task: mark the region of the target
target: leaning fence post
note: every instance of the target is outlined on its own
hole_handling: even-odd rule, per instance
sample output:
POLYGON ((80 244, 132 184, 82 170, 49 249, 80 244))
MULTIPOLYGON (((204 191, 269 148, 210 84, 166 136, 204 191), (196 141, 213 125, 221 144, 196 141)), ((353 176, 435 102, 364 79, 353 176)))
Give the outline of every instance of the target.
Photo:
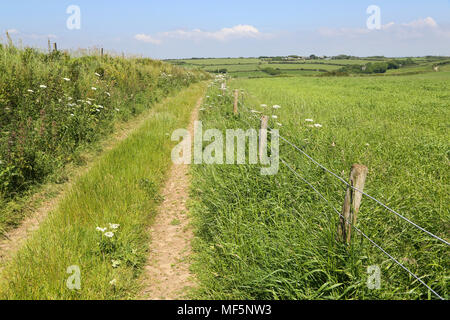
POLYGON ((268 132, 267 134, 268 123, 269 117, 263 115, 261 118, 261 126, 259 138, 259 158, 261 163, 265 163, 265 158, 266 154, 265 153, 267 149, 267 140, 268 132))
POLYGON ((237 115, 238 113, 238 106, 239 94, 239 90, 236 89, 234 92, 234 107, 233 112, 234 110, 234 115, 237 115))
POLYGON ((356 190, 363 191, 365 185, 365 181, 368 173, 368 169, 366 166, 358 164, 354 164, 351 169, 350 177, 349 182, 350 185, 347 189, 346 193, 343 207, 342 211, 342 215, 338 228, 338 239, 343 242, 350 244, 351 240, 351 235, 352 225, 355 226, 357 219, 357 215, 359 211, 362 199, 362 193, 356 190), (353 189, 352 187, 356 188, 357 190, 353 189))

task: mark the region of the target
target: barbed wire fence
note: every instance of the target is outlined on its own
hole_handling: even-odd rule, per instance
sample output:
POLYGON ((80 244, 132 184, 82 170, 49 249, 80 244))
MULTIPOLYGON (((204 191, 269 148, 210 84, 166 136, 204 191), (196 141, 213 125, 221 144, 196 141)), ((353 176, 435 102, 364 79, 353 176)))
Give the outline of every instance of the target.
MULTIPOLYGON (((293 165, 280 156, 279 158, 281 163, 300 181, 304 183, 316 193, 341 219, 358 233, 393 262, 424 286, 439 299, 446 300, 434 290, 417 275, 408 268, 397 259, 379 244, 373 240, 365 233, 346 217, 309 181, 296 170, 293 165)), ((448 241, 432 233, 406 217, 376 198, 351 184, 334 172, 329 169, 303 150, 303 149, 278 133, 277 134, 281 140, 282 140, 307 159, 328 174, 339 181, 350 189, 360 193, 391 213, 440 243, 450 246, 448 241)), ((236 90, 234 94, 233 114, 238 114, 238 107, 244 110, 246 115, 250 115, 255 120, 261 121, 260 115, 263 116, 263 112, 252 110, 245 106, 244 102, 240 100, 236 90)), ((268 127, 260 130, 266 130, 270 134, 274 133, 274 128, 268 127)), ((250 127, 255 127, 242 117, 240 119, 250 127)), ((225 94, 226 89, 222 85, 222 90, 225 94)))

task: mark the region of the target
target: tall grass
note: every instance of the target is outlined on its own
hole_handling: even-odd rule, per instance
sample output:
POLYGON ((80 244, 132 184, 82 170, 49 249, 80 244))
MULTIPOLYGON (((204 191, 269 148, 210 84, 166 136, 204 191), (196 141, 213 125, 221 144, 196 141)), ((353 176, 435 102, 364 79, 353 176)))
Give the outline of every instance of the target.
POLYGON ((206 74, 182 69, 162 62, 148 59, 127 59, 111 57, 89 56, 73 57, 66 53, 57 51, 47 54, 41 53, 31 48, 19 49, 10 44, 0 46, 0 210, 4 212, 0 216, 0 234, 20 220, 20 215, 13 210, 6 210, 7 203, 19 198, 32 187, 50 179, 55 180, 55 173, 67 163, 79 160, 79 155, 81 150, 111 132, 114 122, 126 120, 151 107, 168 95, 207 77, 206 74))
POLYGON ((155 207, 160 201, 159 190, 164 181, 167 170, 171 164, 170 156, 173 143, 170 139, 173 130, 187 126, 191 113, 197 101, 204 93, 204 83, 194 85, 178 94, 154 106, 144 124, 125 140, 109 152, 84 175, 75 184, 70 192, 62 201, 56 211, 52 212, 40 228, 18 253, 14 259, 6 265, 0 276, 0 299, 131 299, 140 287, 136 280, 147 257, 149 244, 148 228, 155 213, 155 207), (79 266, 81 273, 81 290, 71 290, 65 285, 70 275, 66 273, 67 268, 74 265, 79 266), (112 238, 108 238, 106 232, 96 231, 97 227, 111 229, 110 223, 120 225, 112 238))
MULTIPOLYGON (((197 227, 196 260, 195 268, 202 284, 195 297, 214 299, 435 299, 434 295, 365 239, 355 233, 351 247, 347 248, 336 242, 338 215, 307 185, 295 177, 283 165, 276 176, 260 176, 259 166, 244 165, 202 165, 194 168, 193 194, 196 200, 193 209, 197 227), (367 266, 378 265, 381 269, 381 290, 369 290, 367 266)), ((245 106, 265 114, 279 116, 269 124, 326 166, 347 180, 352 163, 366 164, 370 170, 366 186, 366 191, 430 231, 444 238, 449 238, 450 213, 449 209, 448 132, 448 78, 397 77, 393 78, 322 79, 317 78, 234 80, 232 87, 246 90, 245 106), (270 108, 275 104, 283 106, 277 110, 270 108), (322 124, 320 128, 309 125, 322 124), (311 118, 313 123, 305 122, 311 118)), ((449 264, 448 247, 411 226, 368 199, 364 197, 357 226, 361 229, 442 296, 448 298, 449 264)), ((337 209, 341 208, 345 192, 344 186, 285 143, 281 143, 281 156, 328 198, 337 209)), ((242 108, 239 117, 232 116, 231 97, 221 98, 217 88, 211 88, 202 117, 205 128, 248 128, 247 122, 257 129, 260 122, 242 108)))

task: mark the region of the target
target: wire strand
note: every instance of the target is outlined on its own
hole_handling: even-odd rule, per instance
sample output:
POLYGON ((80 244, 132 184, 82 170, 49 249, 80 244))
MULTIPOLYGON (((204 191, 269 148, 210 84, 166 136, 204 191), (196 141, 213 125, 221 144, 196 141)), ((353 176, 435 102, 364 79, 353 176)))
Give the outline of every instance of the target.
MULTIPOLYGON (((279 137, 284 141, 290 145, 295 149, 300 152, 305 156, 311 161, 324 170, 352 189, 359 192, 380 205, 397 216, 415 227, 425 233, 437 240, 449 246, 450 246, 450 242, 449 242, 442 238, 434 234, 422 227, 417 224, 380 201, 374 197, 359 189, 350 184, 341 177, 327 168, 316 160, 311 156, 305 152, 299 147, 285 138, 279 134, 279 137)), ((250 112, 252 116, 257 117, 257 116, 243 104, 241 105, 250 112)), ((270 133, 274 129, 268 127, 270 133)))
POLYGON ((434 294, 441 300, 446 300, 442 297, 430 287, 422 280, 415 274, 391 255, 384 249, 379 245, 371 239, 363 232, 344 217, 331 203, 328 199, 324 196, 308 181, 304 178, 296 171, 284 160, 280 156, 280 161, 291 171, 295 174, 295 176, 304 182, 316 192, 331 208, 353 228, 365 238, 378 249, 382 252, 398 265, 406 271, 417 280, 434 294))

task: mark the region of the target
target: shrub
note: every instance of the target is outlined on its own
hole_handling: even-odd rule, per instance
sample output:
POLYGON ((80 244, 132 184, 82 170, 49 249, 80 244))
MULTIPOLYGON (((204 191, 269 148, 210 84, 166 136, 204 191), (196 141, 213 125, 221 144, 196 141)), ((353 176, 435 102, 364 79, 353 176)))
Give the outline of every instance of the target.
POLYGON ((108 56, 103 57, 93 56, 72 57, 67 53, 56 51, 47 55, 31 48, 21 50, 11 45, 0 48, 0 195, 5 198, 12 198, 33 185, 40 182, 72 159, 82 147, 88 145, 111 131, 112 123, 117 120, 125 120, 149 107, 171 93, 207 77, 206 73, 195 71, 187 71, 179 67, 148 59, 127 59, 108 56))

